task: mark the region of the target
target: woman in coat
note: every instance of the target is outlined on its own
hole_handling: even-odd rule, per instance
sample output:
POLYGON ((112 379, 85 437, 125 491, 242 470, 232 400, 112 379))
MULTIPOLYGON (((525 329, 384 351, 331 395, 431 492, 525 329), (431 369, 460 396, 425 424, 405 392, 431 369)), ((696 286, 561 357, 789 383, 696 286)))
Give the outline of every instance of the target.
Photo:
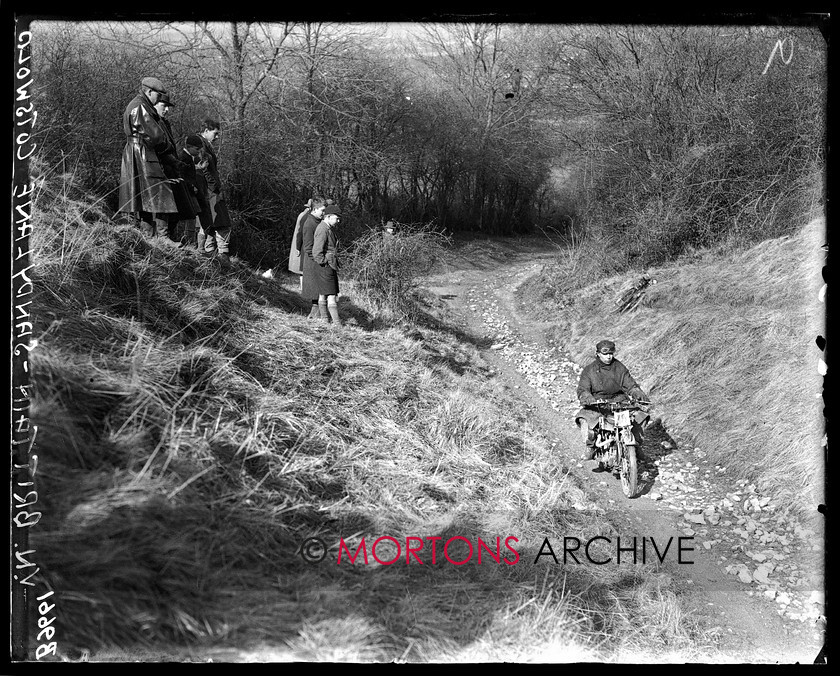
POLYGON ((325 198, 315 196, 312 200, 312 206, 309 214, 305 217, 297 238, 296 244, 301 253, 301 263, 302 279, 301 296, 305 299, 312 301, 308 318, 313 319, 319 317, 319 307, 318 302, 319 294, 316 273, 317 265, 313 258, 314 235, 323 215, 326 205, 325 198))
POLYGON ((336 229, 341 217, 339 206, 331 205, 324 210, 323 218, 315 232, 313 247, 313 259, 317 265, 316 274, 319 296, 318 300, 321 319, 332 319, 333 324, 340 326, 341 322, 337 305, 337 296, 339 292, 338 275, 337 240, 336 229))
POLYGON ((297 217, 290 247, 290 253, 288 266, 288 270, 300 276, 300 289, 302 290, 303 284, 301 250, 298 245, 298 236, 302 225, 306 217, 310 213, 312 205, 311 197, 304 206, 304 210, 297 217))

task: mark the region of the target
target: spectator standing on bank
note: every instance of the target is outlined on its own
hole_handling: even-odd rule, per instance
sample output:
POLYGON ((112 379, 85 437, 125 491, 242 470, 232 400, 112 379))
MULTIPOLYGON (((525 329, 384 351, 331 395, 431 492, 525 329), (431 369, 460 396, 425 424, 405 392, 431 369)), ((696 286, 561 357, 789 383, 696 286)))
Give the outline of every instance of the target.
POLYGON ((169 223, 165 220, 157 220, 155 215, 174 214, 178 212, 171 184, 163 168, 166 157, 174 157, 175 149, 170 140, 158 114, 154 107, 161 95, 167 93, 161 81, 155 77, 145 77, 141 82, 140 92, 127 106, 123 115, 123 128, 127 139, 122 156, 118 212, 131 213, 145 235, 150 236, 163 236, 169 223))
POLYGON ((312 205, 309 214, 305 217, 298 234, 296 245, 301 254, 301 270, 302 274, 301 291, 301 296, 312 303, 308 318, 319 318, 319 308, 318 301, 319 295, 316 269, 318 267, 313 258, 313 251, 315 231, 320 222, 326 207, 326 201, 323 197, 317 196, 312 198, 312 205))
POLYGON ((318 266, 316 270, 319 295, 319 312, 320 318, 326 320, 331 319, 334 325, 341 326, 341 320, 338 312, 337 297, 339 292, 338 275, 339 262, 337 252, 338 241, 336 231, 341 218, 340 207, 331 204, 324 209, 322 222, 316 228, 313 246, 313 258, 318 266))
POLYGON ((311 197, 304 206, 303 210, 297 217, 290 247, 290 253, 288 267, 289 271, 300 276, 300 289, 302 292, 303 284, 301 250, 298 246, 298 237, 302 225, 307 215, 310 213, 313 201, 311 197))
POLYGON ((220 261, 224 264, 229 263, 229 246, 231 230, 231 223, 223 193, 218 168, 218 159, 212 144, 216 141, 220 133, 220 123, 211 119, 205 119, 202 124, 202 130, 200 134, 207 157, 208 164, 204 171, 208 191, 207 197, 212 217, 212 222, 209 228, 205 228, 204 254, 210 256, 217 254, 220 261))
POLYGON ((204 170, 208 165, 208 160, 203 149, 203 141, 199 135, 188 135, 185 139, 179 152, 179 158, 185 167, 183 177, 195 198, 198 205, 197 216, 184 222, 184 234, 182 240, 182 246, 190 248, 196 248, 203 252, 206 238, 205 228, 212 225, 212 216, 207 198, 208 189, 204 175, 204 170))
POLYGON ((166 132, 173 152, 167 152, 160 158, 165 174, 170 181, 176 206, 179 211, 175 214, 155 214, 156 222, 167 222, 167 235, 174 241, 180 241, 176 234, 179 221, 194 223, 196 216, 200 211, 200 207, 192 188, 187 182, 185 175, 193 166, 192 159, 188 164, 183 161, 178 151, 176 138, 167 117, 173 105, 168 93, 162 93, 155 105, 160 121, 166 132))

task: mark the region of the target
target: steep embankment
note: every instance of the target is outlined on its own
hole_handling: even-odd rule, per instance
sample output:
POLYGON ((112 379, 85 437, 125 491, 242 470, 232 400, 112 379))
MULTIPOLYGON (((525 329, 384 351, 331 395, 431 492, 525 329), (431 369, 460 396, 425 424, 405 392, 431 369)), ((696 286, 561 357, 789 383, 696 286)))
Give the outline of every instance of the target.
MULTIPOLYGON (((681 661, 703 653, 709 638, 683 613, 666 575, 652 575, 651 565, 533 565, 544 538, 560 533, 615 533, 614 525, 585 496, 516 397, 499 388, 472 335, 435 319, 435 304, 426 306, 419 326, 388 326, 349 297, 340 304, 350 324, 337 331, 307 320, 294 284, 263 278, 236 262, 229 272, 168 242, 148 242, 135 230, 98 221, 88 204, 58 203, 38 212, 35 233, 37 348, 31 353, 34 387, 32 418, 37 427, 38 483, 44 517, 31 534, 41 572, 35 593, 54 589, 60 654, 72 657, 85 648, 92 659, 361 660, 609 660, 640 652, 681 661), (354 551, 365 537, 368 548, 383 535, 377 555, 391 565, 335 563, 342 537, 354 551), (430 542, 409 566, 404 548, 408 537, 454 539, 446 557, 430 563, 430 542), (480 566, 468 548, 510 537, 519 557, 515 566, 485 553, 480 566), (323 539, 328 557, 319 564, 304 562, 299 547, 310 536, 323 539)), ((593 558, 604 555, 603 542, 594 543, 593 558)))
MULTIPOLYGON (((802 513, 813 513, 824 500, 822 391, 817 336, 824 335, 825 307, 819 298, 824 260, 825 220, 817 218, 794 236, 768 240, 744 252, 711 252, 649 271, 658 283, 649 288, 640 306, 632 312, 618 315, 613 301, 632 278, 626 274, 605 279, 574 292, 558 313, 552 339, 570 350, 579 364, 589 361, 595 342, 605 336, 617 341, 620 356, 646 386, 668 428, 685 431, 689 443, 701 444, 713 463, 725 463, 730 473, 754 482, 783 504, 789 504, 802 513)), ((546 274, 534 282, 538 295, 551 292, 545 286, 546 274)))

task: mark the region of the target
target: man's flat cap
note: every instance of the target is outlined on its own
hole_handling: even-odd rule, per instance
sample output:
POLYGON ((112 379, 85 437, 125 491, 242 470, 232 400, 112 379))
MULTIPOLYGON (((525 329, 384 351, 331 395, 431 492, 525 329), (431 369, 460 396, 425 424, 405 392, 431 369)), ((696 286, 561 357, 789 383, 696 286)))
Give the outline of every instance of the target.
POLYGON ((162 82, 158 78, 154 77, 145 77, 141 82, 142 87, 151 89, 158 92, 162 94, 166 94, 167 92, 162 82))

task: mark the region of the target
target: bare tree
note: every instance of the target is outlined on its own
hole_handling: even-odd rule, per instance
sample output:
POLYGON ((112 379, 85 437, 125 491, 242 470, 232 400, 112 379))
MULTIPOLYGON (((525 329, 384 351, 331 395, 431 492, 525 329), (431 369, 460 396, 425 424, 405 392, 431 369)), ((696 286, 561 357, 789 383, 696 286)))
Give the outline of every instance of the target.
POLYGON ((240 183, 245 164, 245 157, 248 146, 247 117, 248 108, 283 54, 284 44, 295 27, 295 23, 269 24, 247 21, 216 24, 205 22, 194 24, 168 23, 160 27, 160 31, 172 31, 181 37, 179 49, 205 86, 205 95, 219 104, 220 109, 226 113, 228 126, 235 138, 230 182, 235 186, 240 183))

